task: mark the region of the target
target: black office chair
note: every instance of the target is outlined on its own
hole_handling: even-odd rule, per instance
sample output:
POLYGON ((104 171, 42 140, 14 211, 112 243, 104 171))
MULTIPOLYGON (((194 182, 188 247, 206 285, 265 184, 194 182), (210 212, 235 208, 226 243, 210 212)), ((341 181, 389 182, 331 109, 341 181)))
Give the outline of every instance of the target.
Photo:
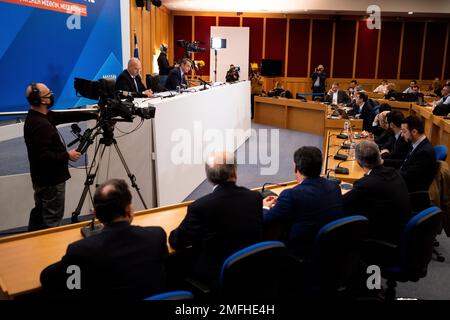
POLYGON ((351 297, 356 289, 356 284, 361 264, 360 259, 363 242, 367 237, 368 233, 368 219, 362 216, 351 216, 334 221, 324 226, 317 234, 313 250, 313 255, 310 270, 311 274, 309 288, 310 294, 321 297, 335 297, 340 298, 351 297))
POLYGON ((373 239, 369 240, 371 247, 382 253, 379 257, 379 261, 372 261, 381 268, 382 276, 387 279, 387 288, 385 292, 385 298, 388 300, 394 300, 396 296, 396 290, 397 282, 407 282, 409 281, 416 282, 427 275, 427 268, 432 256, 434 240, 441 227, 443 214, 441 210, 437 207, 429 207, 409 220, 403 232, 399 246, 397 245, 373 239))

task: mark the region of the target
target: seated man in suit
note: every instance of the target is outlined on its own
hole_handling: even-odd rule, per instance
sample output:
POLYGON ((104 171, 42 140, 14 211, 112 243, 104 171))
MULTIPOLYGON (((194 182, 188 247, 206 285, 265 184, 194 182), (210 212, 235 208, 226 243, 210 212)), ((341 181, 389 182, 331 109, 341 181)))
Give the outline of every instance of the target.
POLYGON ((167 79, 165 85, 166 89, 171 90, 176 90, 178 86, 180 89, 183 85, 187 86, 187 82, 186 79, 187 75, 190 71, 192 66, 192 62, 188 59, 187 58, 183 58, 178 68, 175 68, 170 71, 167 79))
POLYGON ((418 85, 416 80, 411 80, 410 83, 409 87, 408 87, 402 92, 405 93, 412 93, 414 92, 414 88, 416 85, 418 89, 418 85))
POLYGON ((320 150, 315 147, 305 146, 297 150, 294 155, 294 171, 295 177, 299 184, 291 189, 284 190, 278 197, 270 196, 264 199, 264 221, 265 225, 270 226, 276 224, 283 223, 289 225, 288 245, 289 249, 298 256, 306 259, 310 258, 312 248, 316 234, 324 225, 343 216, 342 199, 341 190, 337 184, 320 176, 322 164, 322 155, 320 150))
POLYGON ((335 82, 332 85, 331 89, 330 89, 325 97, 324 101, 330 104, 334 105, 343 104, 347 104, 351 102, 351 100, 344 90, 339 90, 339 83, 335 82))
POLYGON ((176 229, 171 232, 169 239, 170 245, 176 250, 182 249, 192 246, 193 262, 193 276, 213 287, 217 286, 222 265, 226 258, 232 254, 250 245, 262 241, 262 196, 258 193, 236 185, 237 176, 236 172, 237 168, 236 160, 233 153, 219 152, 209 156, 205 166, 207 179, 214 185, 212 193, 198 199, 188 206, 186 217, 176 229))
POLYGON ((386 120, 388 124, 389 130, 394 135, 394 141, 391 148, 381 148, 381 155, 384 160, 384 165, 398 169, 399 169, 410 150, 411 146, 409 142, 404 139, 402 135, 401 124, 404 118, 403 112, 397 110, 393 110, 387 114, 386 120))
POLYGON ((374 142, 364 140, 356 146, 355 153, 356 160, 358 164, 364 170, 364 177, 355 182, 352 190, 347 193, 343 196, 344 210, 347 215, 355 215, 360 214, 366 216, 369 221, 369 237, 375 239, 386 241, 393 243, 398 243, 402 231, 411 214, 411 210, 408 190, 406 184, 398 171, 393 168, 384 167, 381 163, 381 159, 378 147, 374 142))
POLYGON ((419 97, 423 97, 423 94, 420 92, 419 87, 418 85, 414 85, 411 90, 408 94, 408 101, 413 102, 417 102, 419 101, 419 97))
POLYGON ((369 102, 367 101, 369 100, 367 94, 364 92, 357 92, 355 95, 354 113, 355 113, 356 117, 363 120, 363 130, 370 132, 372 131, 372 125, 374 118, 373 109, 369 102))
POLYGON ((151 90, 147 90, 142 82, 141 76, 140 75, 142 68, 141 62, 136 58, 131 58, 128 63, 128 67, 118 76, 116 81, 115 88, 116 91, 120 90, 129 92, 136 93, 138 97, 150 97, 154 94, 151 90))
POLYGON ((347 90, 349 97, 354 98, 355 88, 356 90, 357 84, 358 86, 357 80, 351 80, 350 85, 349 83, 349 88, 347 90))
POLYGON ((95 212, 98 219, 105 225, 101 233, 73 243, 68 246, 66 253, 60 261, 44 269, 41 274, 41 282, 44 289, 48 289, 49 293, 69 298, 95 299, 113 298, 141 300, 153 294, 165 291, 165 263, 168 253, 165 231, 160 227, 140 227, 131 225, 134 216, 131 202, 132 198, 130 191, 125 181, 114 179, 106 182, 97 188, 93 199, 95 212), (69 265, 79 267, 81 288, 70 290, 67 286, 73 273, 68 272, 69 265))
POLYGON ((387 92, 383 98, 389 100, 396 100, 397 98, 397 92, 395 90, 395 84, 393 83, 389 83, 387 87, 387 92))
POLYGON ((447 116, 450 112, 450 87, 446 86, 441 90, 442 95, 441 99, 438 101, 434 109, 433 108, 433 113, 434 115, 443 116, 447 116))
POLYGON ((419 118, 415 116, 408 116, 403 120, 401 125, 403 137, 412 144, 412 148, 406 157, 400 168, 400 173, 405 180, 408 187, 409 192, 422 191, 427 191, 429 188, 434 178, 436 171, 436 154, 432 145, 424 133, 424 122, 419 118))

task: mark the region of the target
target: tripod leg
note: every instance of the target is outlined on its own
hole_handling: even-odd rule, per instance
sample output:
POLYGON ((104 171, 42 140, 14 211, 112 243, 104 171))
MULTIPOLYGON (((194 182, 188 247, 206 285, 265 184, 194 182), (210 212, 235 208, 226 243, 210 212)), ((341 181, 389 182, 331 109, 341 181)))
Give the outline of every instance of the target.
POLYGON ((119 148, 116 140, 114 138, 113 143, 115 148, 124 167, 129 178, 131 182, 132 187, 136 190, 141 201, 145 209, 147 209, 147 206, 145 202, 138 186, 136 182, 136 178, 134 174, 132 174, 119 148))
POLYGON ((80 199, 76 208, 72 213, 71 222, 75 223, 79 222, 78 217, 80 214, 87 195, 89 191, 90 187, 93 183, 97 174, 104 153, 107 145, 103 145, 99 144, 96 149, 94 153, 94 156, 90 167, 84 184, 84 188, 81 195, 80 199), (96 158, 100 149, 100 145, 101 146, 103 147, 100 153, 99 161, 98 162, 95 169, 94 173, 92 173, 94 166, 96 158))

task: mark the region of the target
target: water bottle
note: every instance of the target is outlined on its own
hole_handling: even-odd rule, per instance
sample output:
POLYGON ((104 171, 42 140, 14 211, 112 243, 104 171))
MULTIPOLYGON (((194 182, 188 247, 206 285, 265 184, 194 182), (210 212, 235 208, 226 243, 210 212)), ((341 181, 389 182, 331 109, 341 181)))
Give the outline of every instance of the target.
POLYGON ((349 160, 355 160, 355 154, 356 142, 355 142, 352 140, 350 144, 349 155, 349 160))
POLYGON ((349 134, 350 124, 350 123, 347 119, 344 123, 344 128, 343 133, 347 135, 349 134))

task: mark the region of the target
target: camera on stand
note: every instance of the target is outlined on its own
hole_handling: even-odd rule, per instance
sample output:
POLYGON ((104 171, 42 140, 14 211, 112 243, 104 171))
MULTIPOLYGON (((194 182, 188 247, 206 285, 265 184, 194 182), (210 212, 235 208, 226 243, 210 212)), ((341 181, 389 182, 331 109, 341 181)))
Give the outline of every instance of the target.
MULTIPOLYGON (((150 105, 146 107, 141 107, 134 103, 134 98, 130 92, 115 91, 115 79, 102 79, 94 81, 79 78, 75 78, 74 87, 78 96, 93 100, 98 100, 98 111, 99 115, 97 123, 93 128, 87 128, 83 134, 77 124, 72 125, 72 133, 78 138, 69 144, 69 147, 79 141, 78 150, 81 154, 85 153, 98 135, 102 136, 95 149, 91 164, 88 169, 83 191, 81 197, 75 210, 72 214, 72 223, 76 223, 81 212, 86 196, 90 191, 90 187, 94 182, 97 173, 106 147, 114 147, 120 159, 131 182, 132 187, 136 190, 145 209, 147 208, 136 181, 136 177, 131 172, 127 164, 114 136, 115 123, 120 122, 132 122, 136 116, 140 117, 142 122, 146 119, 151 119, 155 117, 155 107, 150 105)), ((81 229, 82 234, 86 237, 93 235, 101 231, 103 225, 95 223, 94 217, 90 225, 81 229)))

